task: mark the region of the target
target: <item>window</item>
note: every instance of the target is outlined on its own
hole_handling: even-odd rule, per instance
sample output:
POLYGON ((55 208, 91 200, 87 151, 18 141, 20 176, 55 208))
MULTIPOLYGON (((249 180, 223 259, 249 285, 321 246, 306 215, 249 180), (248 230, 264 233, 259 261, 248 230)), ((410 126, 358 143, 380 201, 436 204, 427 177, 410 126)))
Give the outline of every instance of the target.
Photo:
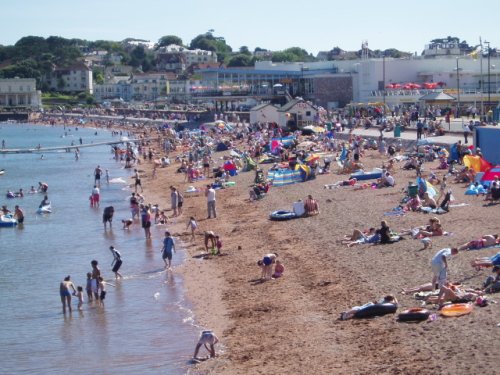
POLYGON ((306 116, 310 117, 311 115, 311 111, 306 111, 306 116))

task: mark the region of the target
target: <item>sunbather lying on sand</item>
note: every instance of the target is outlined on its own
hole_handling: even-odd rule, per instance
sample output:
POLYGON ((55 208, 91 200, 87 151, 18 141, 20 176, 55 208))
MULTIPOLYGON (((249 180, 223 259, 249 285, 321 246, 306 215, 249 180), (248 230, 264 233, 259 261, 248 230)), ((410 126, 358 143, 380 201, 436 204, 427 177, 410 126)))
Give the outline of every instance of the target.
POLYGON ((449 283, 447 283, 441 287, 438 296, 429 296, 426 300, 427 303, 434 304, 438 304, 440 308, 443 306, 444 302, 461 303, 473 301, 478 297, 484 294, 481 290, 471 289, 466 289, 456 285, 449 283))
POLYGON ((497 245, 499 243, 498 236, 499 235, 484 235, 479 239, 470 241, 458 247, 458 250, 475 250, 483 248, 497 245))
POLYGON ((471 262, 471 266, 476 268, 477 269, 484 267, 500 266, 500 252, 491 257, 487 257, 477 258, 475 259, 471 262))
POLYGON ((345 236, 341 243, 346 245, 350 247, 360 244, 371 243, 375 243, 380 241, 380 235, 376 232, 375 228, 371 227, 368 231, 362 232, 358 229, 354 229, 352 236, 345 236))
MULTIPOLYGON (((442 306, 444 302, 453 302, 455 303, 472 301, 479 296, 484 295, 482 290, 465 288, 458 284, 453 284, 447 281, 439 290, 438 295, 430 295, 425 298, 425 302, 431 304, 438 304, 442 306)), ((432 283, 428 283, 412 288, 404 289, 401 294, 411 294, 421 292, 430 292, 434 291, 432 283)))
POLYGON ((325 190, 326 189, 330 189, 337 188, 341 186, 353 186, 356 184, 357 180, 356 178, 351 178, 351 179, 337 182, 332 184, 328 184, 324 185, 325 190))
POLYGON ((342 320, 347 320, 353 318, 356 313, 366 308, 374 305, 391 304, 398 305, 398 301, 395 297, 391 295, 387 295, 378 301, 373 301, 361 306, 355 306, 348 310, 341 313, 340 318, 342 320))
POLYGON ((400 231, 400 235, 409 234, 415 239, 418 238, 438 236, 443 236, 444 232, 439 219, 437 217, 429 218, 429 225, 417 227, 410 229, 400 231))

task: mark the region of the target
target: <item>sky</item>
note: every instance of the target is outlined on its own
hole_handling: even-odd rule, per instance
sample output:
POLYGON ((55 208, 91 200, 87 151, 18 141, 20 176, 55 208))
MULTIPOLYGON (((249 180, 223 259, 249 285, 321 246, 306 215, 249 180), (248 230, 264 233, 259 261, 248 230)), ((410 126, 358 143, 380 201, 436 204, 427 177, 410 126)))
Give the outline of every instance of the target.
POLYGON ((276 51, 292 47, 300 47, 315 55, 320 51, 325 51, 337 46, 345 50, 359 50, 364 40, 372 50, 394 48, 402 51, 420 54, 429 40, 451 36, 467 41, 471 45, 479 44, 479 38, 489 41, 492 47, 500 47, 500 1, 496 0, 422 0, 418 1, 372 0, 341 1, 329 0, 252 0, 246 1, 224 0, 135 0, 32 0, 12 1, 2 0, 0 6, 0 45, 12 45, 24 36, 57 36, 90 40, 109 40, 120 41, 129 37, 148 40, 155 42, 164 35, 178 35, 186 45, 196 36, 212 29, 215 36, 224 37, 228 45, 236 50, 245 45, 252 51, 257 47, 276 51))

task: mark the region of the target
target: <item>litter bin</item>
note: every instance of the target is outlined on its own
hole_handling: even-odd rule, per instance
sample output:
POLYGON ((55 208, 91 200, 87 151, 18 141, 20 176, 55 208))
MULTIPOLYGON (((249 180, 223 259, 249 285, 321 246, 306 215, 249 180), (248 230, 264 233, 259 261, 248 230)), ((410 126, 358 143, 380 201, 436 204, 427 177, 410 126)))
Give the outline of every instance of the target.
POLYGON ((395 124, 394 131, 394 137, 396 138, 400 138, 401 136, 401 127, 398 123, 396 126, 395 124))

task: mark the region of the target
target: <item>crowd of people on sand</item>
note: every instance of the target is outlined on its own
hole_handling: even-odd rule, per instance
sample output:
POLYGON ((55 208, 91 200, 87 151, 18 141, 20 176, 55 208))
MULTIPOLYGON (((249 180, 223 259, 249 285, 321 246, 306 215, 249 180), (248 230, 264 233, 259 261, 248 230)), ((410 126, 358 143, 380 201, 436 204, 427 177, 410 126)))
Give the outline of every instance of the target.
MULTIPOLYGON (((141 141, 135 144, 130 143, 124 148, 113 146, 114 160, 126 163, 124 168, 133 168, 133 191, 129 199, 131 218, 122 218, 123 230, 129 230, 140 221, 147 240, 151 240, 151 224, 168 225, 173 218, 183 216, 183 204, 185 196, 206 198, 206 219, 218 221, 217 203, 220 189, 229 188, 238 170, 256 170, 255 181, 249 192, 249 202, 256 202, 271 192, 272 184, 257 163, 265 161, 274 163, 270 170, 292 170, 305 166, 308 180, 320 175, 334 175, 332 165, 338 164, 340 174, 353 173, 364 169, 363 160, 367 148, 377 149, 386 160, 380 167, 380 177, 370 184, 355 177, 332 183, 324 187, 358 190, 369 189, 394 189, 402 185, 398 178, 398 164, 403 162, 402 169, 415 170, 416 183, 404 188, 406 194, 394 212, 432 212, 442 214, 449 211, 453 199, 450 184, 473 180, 473 172, 461 165, 463 156, 470 152, 480 155, 480 150, 457 145, 459 157, 450 162, 447 149, 429 145, 417 148, 402 156, 402 145, 396 141, 391 143, 384 138, 384 132, 398 126, 415 127, 421 136, 444 133, 443 123, 431 116, 422 121, 414 115, 415 109, 406 112, 401 108, 394 108, 391 118, 375 113, 368 114, 358 111, 351 114, 340 112, 334 115, 322 109, 315 120, 324 126, 324 131, 304 136, 300 130, 288 132, 273 123, 256 123, 236 122, 233 127, 209 127, 200 131, 180 130, 168 124, 120 123, 122 129, 126 127, 141 141), (163 209, 157 204, 147 203, 143 195, 144 177, 140 167, 142 163, 150 164, 152 181, 165 168, 175 165, 175 171, 184 175, 184 183, 191 184, 187 190, 170 185, 170 209, 163 209), (353 133, 354 128, 379 126, 380 136, 378 142, 365 140, 353 133), (222 159, 215 158, 213 154, 219 145, 228 151, 222 159), (439 162, 437 171, 443 171, 442 177, 426 166, 433 162, 439 162), (336 134, 348 130, 348 140, 341 140, 336 134), (292 140, 287 144, 282 140, 288 137, 292 140), (323 158, 317 157, 318 153, 326 154, 323 158), (192 186, 200 182, 204 187, 192 186)), ((466 288, 448 283, 447 260, 460 251, 473 248, 483 248, 498 244, 497 235, 485 235, 480 239, 438 251, 432 260, 433 281, 427 285, 406 289, 406 293, 417 293, 433 289, 438 305, 459 295, 471 297, 480 292, 468 292, 466 288)), ((446 234, 438 218, 433 216, 427 225, 394 231, 389 226, 387 220, 382 220, 378 228, 357 228, 339 242, 349 247, 365 244, 389 244, 408 236, 421 240, 425 248, 432 247, 432 237, 446 234)), ((190 241, 195 242, 198 234, 203 236, 203 250, 206 254, 221 255, 222 241, 221 234, 209 228, 201 231, 196 217, 203 216, 199 211, 186 220, 190 241)), ((269 252, 257 261, 262 281, 281 278, 286 270, 277 252, 269 252)), ((382 307, 388 311, 399 305, 394 295, 386 295, 380 300, 349 309, 341 314, 341 320, 364 316, 368 310, 382 307)), ((88 298, 103 304, 106 290, 97 262, 93 263, 86 289, 88 298)), ((497 275, 486 280, 481 293, 490 292, 500 288, 500 255, 488 258, 477 258, 473 264, 474 268, 492 266, 497 275)), ((172 258, 177 249, 171 231, 166 229, 160 251, 166 270, 172 269, 172 258)), ((91 195, 91 205, 98 208, 102 201, 100 187, 102 176, 109 182, 109 174, 97 166, 94 172, 94 182, 91 195)), ((194 358, 198 357, 199 349, 204 345, 211 357, 215 357, 214 345, 219 341, 213 331, 203 331, 195 349, 194 358)), ((83 301, 81 295, 68 276, 61 284, 61 297, 64 312, 70 304, 72 291, 83 301)), ((320 215, 319 202, 309 194, 300 205, 305 216, 320 215)), ((122 130, 115 131, 113 120, 88 120, 87 124, 111 129, 114 135, 123 135, 122 130)), ((39 121, 70 124, 80 120, 48 115, 39 121)), ((113 247, 113 268, 116 278, 120 278, 121 255, 113 247)), ((105 230, 112 225, 114 208, 110 206, 104 209, 103 220, 105 230)), ((486 192, 485 199, 498 199, 498 181, 494 181, 486 192)))
MULTIPOLYGON (((448 213, 455 199, 450 184, 470 183, 474 180, 474 169, 465 165, 464 156, 471 155, 482 157, 481 150, 470 146, 464 147, 459 140, 453 147, 457 151, 453 158, 445 147, 426 146, 422 149, 416 149, 407 156, 398 158, 398 162, 407 159, 401 169, 415 170, 415 183, 411 182, 408 186, 403 188, 405 195, 394 210, 385 214, 390 215, 403 215, 408 212, 421 212, 441 214, 448 213), (427 166, 436 161, 440 162, 437 169, 444 169, 443 176, 438 176, 433 168, 427 166)), ((487 294, 500 292, 500 253, 487 257, 476 258, 470 264, 478 270, 484 267, 492 267, 494 276, 488 276, 482 285, 470 288, 460 284, 450 282, 448 271, 448 260, 463 251, 500 247, 500 241, 497 234, 486 234, 476 239, 437 251, 431 260, 432 281, 418 286, 404 289, 402 294, 415 294, 415 298, 422 298, 426 304, 435 304, 439 310, 449 303, 472 302, 484 307, 488 302, 487 294)), ((446 231, 438 217, 434 216, 429 219, 427 224, 397 231, 391 230, 384 219, 379 230, 372 226, 368 229, 354 229, 352 234, 347 235, 338 242, 349 247, 365 244, 387 244, 403 239, 408 236, 413 239, 419 239, 423 245, 422 250, 431 248, 433 237, 453 234, 446 231)), ((397 312, 398 303, 394 295, 387 295, 383 299, 349 309, 340 314, 340 319, 363 318, 397 312)), ((485 200, 498 199, 499 184, 497 175, 488 187, 483 188, 485 200)), ((358 183, 355 179, 329 184, 325 188, 353 187, 358 183)), ((395 160, 394 155, 387 155, 391 160, 395 160)), ((386 166, 382 165, 382 177, 386 166)), ((355 162, 361 160, 357 157, 355 162)))

